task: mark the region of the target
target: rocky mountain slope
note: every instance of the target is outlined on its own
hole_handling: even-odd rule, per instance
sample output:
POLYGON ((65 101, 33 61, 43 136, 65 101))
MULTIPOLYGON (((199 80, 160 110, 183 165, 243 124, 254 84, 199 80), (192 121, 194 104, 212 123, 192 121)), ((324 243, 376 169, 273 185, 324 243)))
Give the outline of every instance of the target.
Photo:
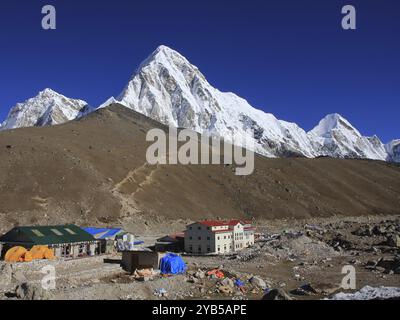
POLYGON ((157 122, 120 105, 114 105, 94 112, 83 118, 60 125, 37 128, 25 128, 0 132, 0 226, 5 230, 16 224, 56 224, 72 222, 82 225, 113 225, 122 224, 131 228, 151 228, 156 224, 162 226, 167 218, 171 221, 210 218, 255 218, 259 219, 317 217, 340 215, 399 214, 400 202, 400 167, 395 164, 367 160, 309 159, 302 158, 272 159, 256 155, 254 175, 246 176, 236 176, 233 167, 224 165, 186 166, 177 165, 147 166, 145 155, 150 142, 146 142, 146 134, 149 129, 156 127, 167 129, 157 122))

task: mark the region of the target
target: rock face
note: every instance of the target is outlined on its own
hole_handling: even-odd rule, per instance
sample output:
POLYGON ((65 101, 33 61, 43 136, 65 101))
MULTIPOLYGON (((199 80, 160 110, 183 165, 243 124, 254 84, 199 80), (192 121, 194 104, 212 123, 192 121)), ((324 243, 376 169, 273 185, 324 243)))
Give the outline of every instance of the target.
POLYGON ((388 154, 388 161, 396 162, 400 162, 400 139, 396 140, 394 140, 389 143, 385 146, 388 154))
POLYGON ((11 109, 6 120, 0 125, 0 130, 14 129, 23 127, 42 126, 61 124, 68 121, 84 116, 94 110, 85 101, 68 98, 50 89, 45 89, 39 93, 36 97, 29 99, 23 103, 19 103, 11 109))

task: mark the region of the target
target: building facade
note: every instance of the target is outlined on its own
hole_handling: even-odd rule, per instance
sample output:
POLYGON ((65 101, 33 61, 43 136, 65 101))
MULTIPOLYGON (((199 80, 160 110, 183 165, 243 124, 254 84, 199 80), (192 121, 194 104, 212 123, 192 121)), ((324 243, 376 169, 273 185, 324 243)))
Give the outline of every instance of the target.
POLYGON ((254 244, 254 229, 249 222, 237 220, 231 220, 229 221, 205 221, 197 222, 187 226, 185 233, 185 252, 195 254, 225 254, 239 251, 254 244))
POLYGON ((0 237, 0 241, 3 247, 2 254, 7 250, 18 245, 26 249, 30 249, 34 246, 48 246, 48 248, 52 249, 56 257, 65 258, 74 258, 97 255, 101 253, 100 243, 91 235, 75 225, 69 224, 70 225, 47 226, 19 226, 14 228, 2 236, 0 237))

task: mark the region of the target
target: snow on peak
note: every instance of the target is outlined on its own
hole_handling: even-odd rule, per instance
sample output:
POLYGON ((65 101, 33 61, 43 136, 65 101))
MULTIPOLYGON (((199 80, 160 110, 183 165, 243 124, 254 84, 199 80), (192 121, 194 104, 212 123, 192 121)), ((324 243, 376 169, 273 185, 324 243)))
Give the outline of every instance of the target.
POLYGON ((322 119, 319 123, 314 129, 310 131, 310 134, 322 137, 331 138, 333 130, 346 130, 352 132, 360 137, 361 135, 358 130, 353 127, 350 122, 339 114, 335 113, 333 114, 329 114, 322 119))
POLYGON ((51 89, 47 88, 38 93, 38 95, 12 107, 6 119, 1 125, 0 130, 5 130, 25 127, 51 125, 56 124, 60 124, 65 122, 85 115, 93 110, 85 101, 81 100, 67 98, 51 89))
POLYGON ((347 120, 339 114, 331 114, 326 116, 314 129, 307 133, 296 124, 280 120, 273 115, 254 108, 244 99, 232 93, 222 92, 210 85, 199 69, 178 52, 162 44, 142 62, 117 100, 112 98, 100 106, 106 106, 114 102, 118 102, 127 107, 167 125, 188 128, 204 134, 221 136, 227 140, 233 141, 231 137, 239 137, 253 145, 252 149, 260 154, 271 157, 298 155, 309 157, 326 156, 345 158, 367 158, 383 160, 389 157, 385 147, 377 137, 363 137, 357 129, 347 120))
POLYGON ((319 124, 312 130, 309 133, 313 140, 314 147, 321 155, 343 158, 366 158, 378 160, 386 160, 387 156, 387 153, 383 144, 377 136, 369 137, 365 137, 347 120, 339 114, 329 114, 319 122, 319 124))

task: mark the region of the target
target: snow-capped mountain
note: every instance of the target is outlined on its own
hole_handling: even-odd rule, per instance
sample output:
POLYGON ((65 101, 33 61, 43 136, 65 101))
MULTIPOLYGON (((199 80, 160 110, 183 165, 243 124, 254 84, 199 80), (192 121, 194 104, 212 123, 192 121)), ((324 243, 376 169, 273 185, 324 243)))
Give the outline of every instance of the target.
POLYGON ((387 160, 387 153, 384 145, 377 136, 369 137, 362 136, 358 130, 351 125, 348 121, 338 114, 330 114, 320 121, 320 123, 312 130, 308 133, 313 142, 314 148, 319 155, 341 158, 365 158, 379 160, 387 160))
POLYGON ((40 126, 60 124, 86 115, 93 110, 85 101, 68 98, 50 89, 45 89, 39 93, 36 97, 29 99, 23 103, 19 103, 11 109, 5 121, 0 125, 0 130, 14 129, 23 127, 40 126))
POLYGON ((255 142, 255 150, 260 153, 269 156, 302 155, 310 157, 315 156, 311 142, 306 132, 295 124, 278 120, 271 114, 255 109, 245 100, 232 93, 223 93, 211 86, 200 71, 185 58, 177 52, 165 46, 160 46, 151 56, 142 63, 122 93, 117 100, 127 107, 168 125, 192 129, 203 134, 218 135, 232 142, 232 137, 239 137, 249 145, 250 140, 255 142))
MULTIPOLYGON (((106 107, 114 103, 120 103, 125 106, 167 125, 191 129, 203 134, 219 136, 238 145, 244 146, 268 157, 295 156, 315 157, 328 156, 339 158, 365 158, 400 162, 400 140, 395 140, 385 146, 377 136, 365 137, 348 121, 338 114, 327 115, 313 130, 307 132, 294 123, 278 120, 275 116, 252 107, 247 101, 232 93, 219 91, 210 84, 196 66, 192 65, 187 59, 177 52, 165 46, 160 46, 138 68, 123 91, 117 99, 111 97, 98 108, 106 107)), ((58 124, 84 116, 94 110, 85 101, 66 98, 50 89, 46 89, 37 96, 13 107, 7 118, 0 127, 1 130, 23 127, 58 124)))
POLYGON ((388 154, 383 143, 376 137, 365 137, 344 118, 336 114, 329 115, 320 122, 314 129, 307 133, 296 124, 279 120, 273 115, 254 108, 245 100, 232 93, 225 93, 218 90, 209 84, 203 74, 183 56, 177 52, 165 46, 159 46, 139 67, 117 100, 112 98, 101 106, 104 106, 117 101, 130 108, 165 124, 192 129, 198 132, 213 135, 218 135, 230 140, 231 136, 240 137, 249 145, 248 141, 254 142, 254 150, 259 153, 271 157, 302 155, 307 157, 328 156, 343 158, 366 158, 384 160, 388 159, 388 154))

